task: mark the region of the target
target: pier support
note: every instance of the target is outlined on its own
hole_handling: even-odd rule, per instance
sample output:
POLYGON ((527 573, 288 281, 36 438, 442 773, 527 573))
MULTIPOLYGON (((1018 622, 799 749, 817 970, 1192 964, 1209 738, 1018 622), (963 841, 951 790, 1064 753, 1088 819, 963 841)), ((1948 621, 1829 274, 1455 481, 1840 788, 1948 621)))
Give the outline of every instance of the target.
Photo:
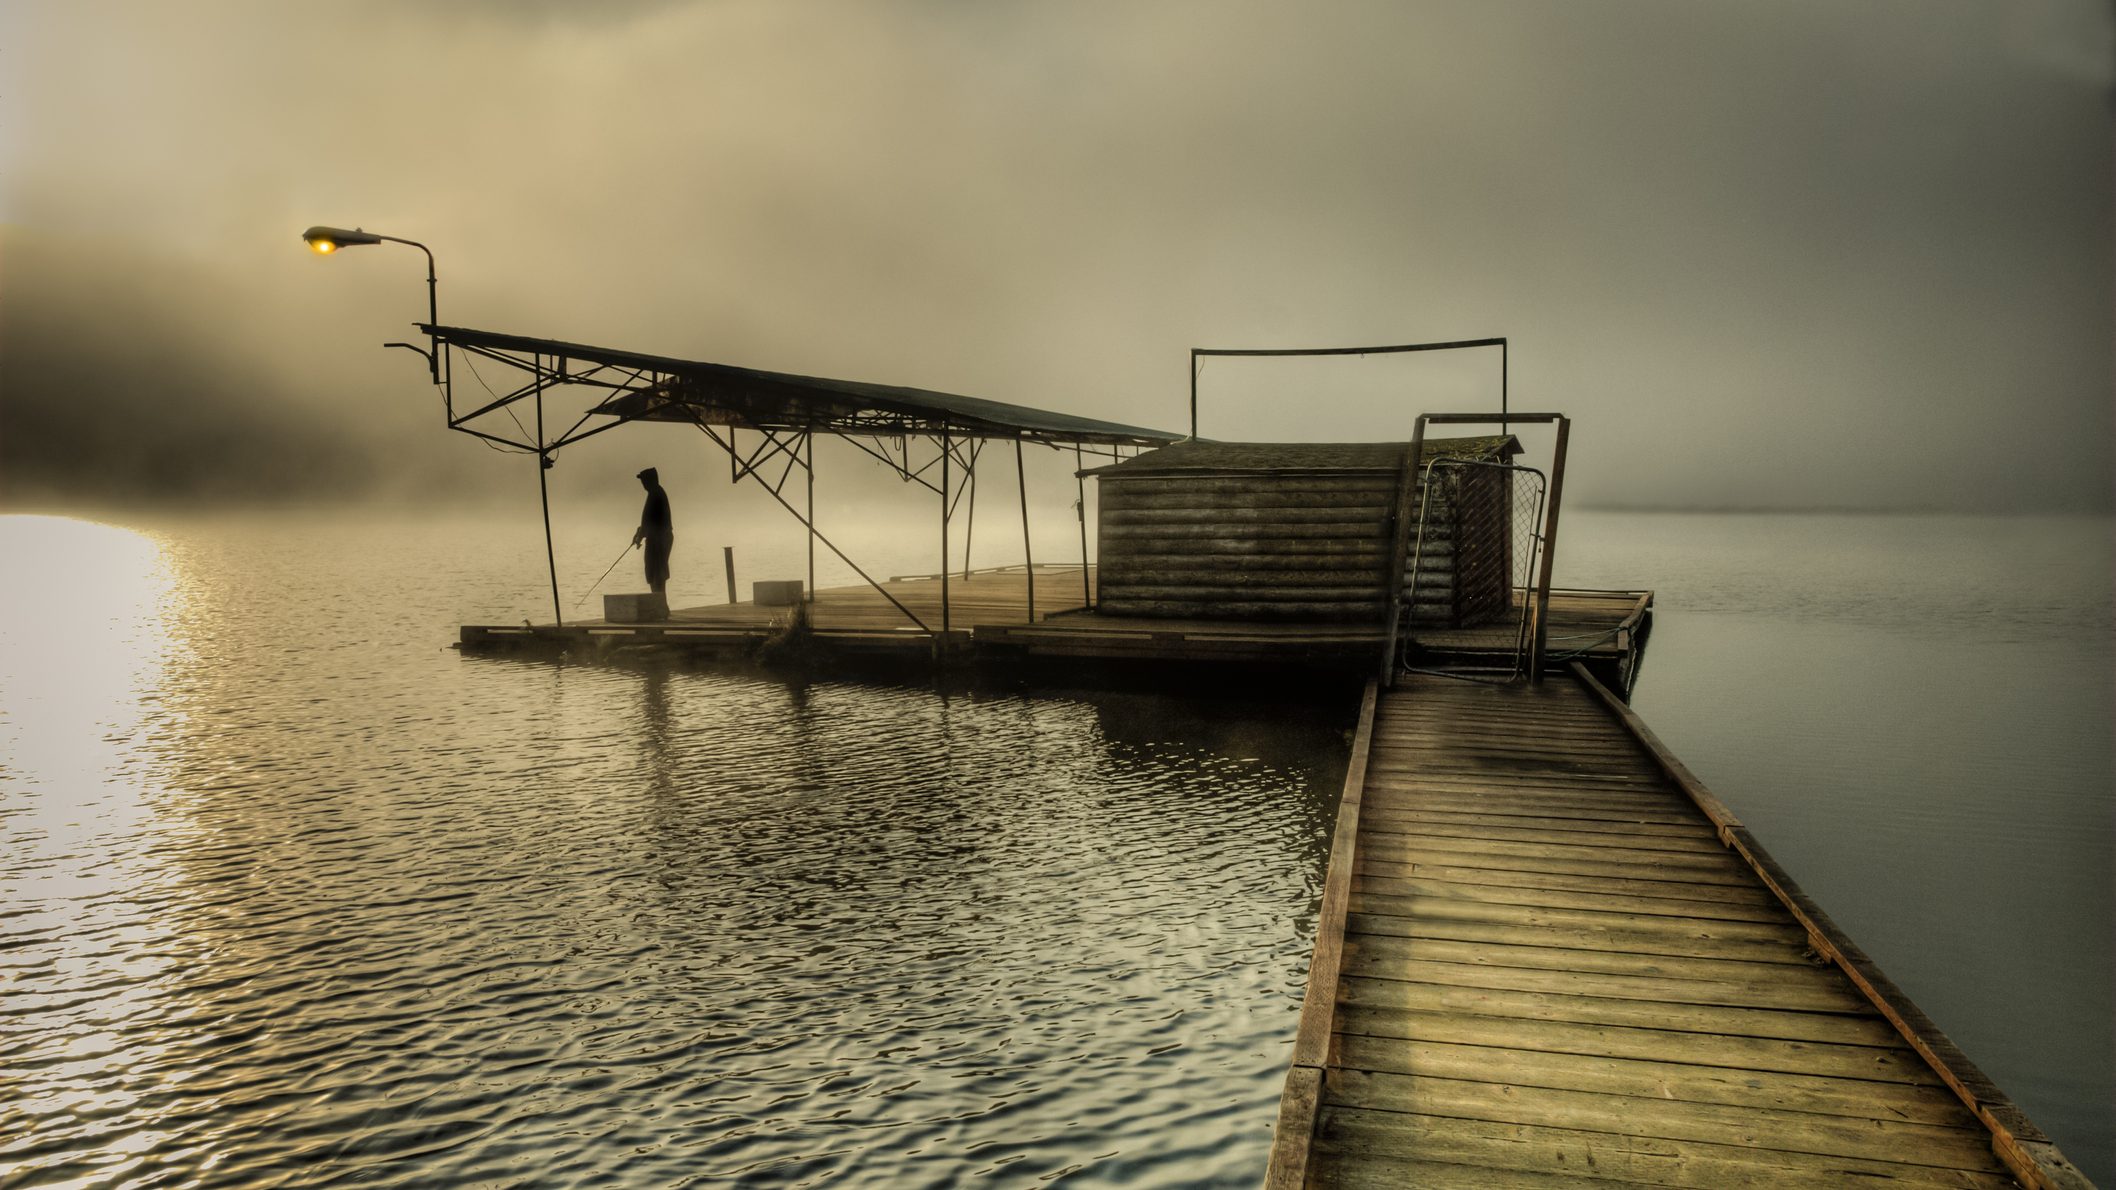
POLYGON ((941 515, 941 556, 940 560, 941 604, 941 647, 945 648, 946 636, 950 629, 949 568, 949 502, 951 437, 944 426, 940 435, 940 479, 939 488, 941 515))
POLYGON ((1079 526, 1081 549, 1081 567, 1083 586, 1083 605, 1089 610, 1093 610, 1094 602, 1089 570, 1088 542, 1085 515, 1084 477, 1079 473, 1085 468, 1081 446, 1075 445, 1076 497, 1076 510, 1079 526))
POLYGON ((1025 464, 1023 458, 1023 450, 1020 440, 1016 439, 1014 443, 1024 536, 1025 571, 1027 587, 1027 621, 1032 625, 1035 621, 1034 566, 1026 488, 1025 464))
POLYGON ((806 583, 804 601, 813 603, 816 586, 815 570, 814 485, 814 455, 813 451, 814 433, 812 427, 804 432, 803 458, 806 486, 805 514, 802 519, 806 535, 806 583))
POLYGON ((545 439, 543 387, 543 371, 540 366, 536 371, 535 390, 537 452, 540 500, 544 533, 547 550, 547 562, 554 608, 554 622, 562 627, 564 622, 555 569, 555 556, 549 511, 548 483, 546 474, 553 464, 545 439))

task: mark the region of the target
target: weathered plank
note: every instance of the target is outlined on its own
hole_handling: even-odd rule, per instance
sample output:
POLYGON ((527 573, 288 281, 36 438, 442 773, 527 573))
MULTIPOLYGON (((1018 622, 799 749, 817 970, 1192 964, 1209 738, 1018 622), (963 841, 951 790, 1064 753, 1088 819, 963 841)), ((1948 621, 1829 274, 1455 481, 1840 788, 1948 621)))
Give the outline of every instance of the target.
POLYGON ((1719 1037, 1738 1036, 1885 1048, 1901 1046, 1901 1041, 1887 1022, 1874 1015, 1829 1014, 1702 1005, 1651 1003, 1626 999, 1468 988, 1346 976, 1340 979, 1340 1003, 1411 1011, 1474 1013, 1490 1017, 1651 1028, 1719 1037))
POLYGON ((1866 1008, 1864 1000, 1833 982, 1780 978, 1759 978, 1741 982, 1676 978, 1664 975, 1617 974, 1405 959, 1390 954, 1386 948, 1366 944, 1372 936, 1354 936, 1339 970, 1345 974, 1367 978, 1558 995, 1580 995, 1685 1004, 1777 1009, 1793 1011, 1855 1013, 1866 1008))
POLYGON ((1530 1050, 1723 1067, 1736 1070, 1771 1071, 1849 1079, 1937 1086, 1943 1084, 1907 1046, 1883 1047, 1699 1032, 1641 1026, 1502 1016, 1462 1010, 1426 1011, 1348 1003, 1340 1005, 1335 1018, 1339 1035, 1356 1034, 1415 1042, 1432 1041, 1507 1049, 1530 1050))
POLYGON ((1620 1135, 1696 1141, 1777 1151, 1854 1157, 1927 1167, 1975 1168, 1990 1160, 1989 1137, 1979 1129, 1663 1099, 1352 1070, 1333 1070, 1324 1082, 1324 1103, 1351 1107, 1615 1133, 1620 1135))
POLYGON ((1429 1042, 1415 1047, 1355 1033, 1342 1038, 1336 1064, 1348 1069, 1605 1093, 1671 1100, 1810 1112, 1866 1119, 1900 1120, 1959 1127, 1962 1117, 1959 1104, 1944 1087, 1663 1062, 1429 1042))
POLYGON ((1591 1179, 1572 1174, 1558 1174, 1402 1158, 1368 1156, 1366 1160, 1326 1164, 1309 1182, 1317 1190, 1403 1190, 1410 1186, 1422 1190, 1623 1190, 1641 1183, 1604 1179, 1591 1179))
POLYGON ((1684 807, 1668 806, 1651 801, 1596 798, 1567 799, 1558 795, 1538 796, 1542 791, 1515 790, 1500 792, 1472 784, 1447 789, 1428 785, 1414 791, 1397 788, 1377 788, 1371 792, 1370 803, 1388 813, 1439 813, 1595 821, 1619 824, 1654 824, 1674 828, 1710 830, 1709 823, 1700 815, 1684 807))
POLYGON ((1785 919, 1779 907, 1763 902, 1745 904, 1721 900, 1702 900, 1598 891, 1577 892, 1415 876, 1401 877, 1362 874, 1354 884, 1354 896, 1367 893, 1401 896, 1445 896, 1458 901, 1477 901, 1533 907, 1568 908, 1736 921, 1779 922, 1785 919))
POLYGON ((1489 856, 1459 855, 1437 852, 1382 858, 1363 852, 1356 858, 1356 873, 1363 877, 1418 877, 1536 889, 1616 893, 1705 900, 1723 900, 1734 904, 1765 905, 1772 903, 1766 891, 1734 884, 1690 882, 1613 876, 1605 872, 1582 872, 1570 870, 1534 870, 1519 866, 1499 867, 1489 856))
POLYGON ((1362 934, 1475 942, 1491 945, 1533 946, 1580 951, 1600 951, 1668 957, 1717 958, 1740 962, 1801 967, 1810 965, 1805 941, 1765 941, 1719 937, 1707 929, 1661 931, 1649 929, 1627 930, 1504 923, 1465 916, 1407 916, 1359 911, 1374 907, 1375 902, 1363 895, 1349 919, 1349 929, 1362 934))
POLYGON ((1694 884, 1718 884, 1739 888, 1749 887, 1736 867, 1677 866, 1655 860, 1633 861, 1604 859, 1546 848, 1532 851, 1533 845, 1512 845, 1496 842, 1427 839, 1404 843, 1395 842, 1405 836, 1380 838, 1362 854, 1372 860, 1481 867, 1543 873, 1694 884))
POLYGON ((1821 973, 1780 964, 1764 965, 1741 960, 1600 949, 1578 949, 1552 945, 1499 943, 1478 939, 1456 939, 1406 935, 1355 933, 1359 947, 1405 959, 1447 963, 1743 983, 1760 980, 1788 980, 1821 973))
POLYGON ((1599 847, 1627 851, 1661 851, 1680 854, 1727 855, 1717 838, 1707 832, 1657 833, 1642 831, 1555 829, 1519 819, 1509 822, 1496 816, 1477 816, 1473 822, 1392 808, 1380 811, 1368 822, 1371 832, 1417 838, 1479 838, 1517 842, 1599 847))
POLYGON ((1320 1105, 1322 1070, 1317 1066, 1296 1064, 1289 1071, 1282 1096, 1265 1178, 1265 1190, 1299 1190, 1307 1184, 1311 1160, 1312 1143, 1317 1130, 1320 1105))
POLYGON ((1486 827, 1640 839, 1654 838, 1712 848, 1723 847, 1716 835, 1702 822, 1681 821, 1672 823, 1611 819, 1606 816, 1580 816, 1561 810, 1539 815, 1519 806, 1510 812, 1429 807, 1413 803, 1375 810, 1374 824, 1410 827, 1442 833, 1452 829, 1476 829, 1486 827))
POLYGON ((1457 1185, 1503 1185, 1519 1174, 1552 1180, 1537 1184, 1596 1185, 1611 1182, 1659 1186, 1750 1188, 1872 1186, 1933 1187, 1992 1190, 2013 1185, 2008 1178, 1983 1170, 1962 1170, 1846 1156, 1788 1152, 1754 1147, 1586 1130, 1342 1107, 1328 1110, 1317 1146, 1333 1154, 1363 1158, 1357 1165, 1371 1169, 1373 1181, 1331 1183, 1345 1185, 1429 1185, 1420 1174, 1431 1167, 1465 1171, 1457 1185))
POLYGON ((1576 930, 1620 936, 1639 933, 1664 934, 1704 944, 1720 941, 1757 942, 1799 953, 1807 947, 1808 933, 1790 920, 1736 921, 1667 914, 1641 914, 1622 909, 1582 909, 1504 904, 1449 895, 1402 895, 1361 888, 1354 891, 1353 906, 1358 913, 1425 920, 1478 921, 1541 929, 1576 930))

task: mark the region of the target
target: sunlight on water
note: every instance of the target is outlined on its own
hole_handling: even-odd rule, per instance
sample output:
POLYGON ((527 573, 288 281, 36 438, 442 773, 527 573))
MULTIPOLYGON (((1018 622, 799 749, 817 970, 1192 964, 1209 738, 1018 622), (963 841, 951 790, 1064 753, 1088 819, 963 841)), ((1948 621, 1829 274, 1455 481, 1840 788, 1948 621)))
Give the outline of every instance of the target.
MULTIPOLYGON (((134 848, 152 786, 148 723, 171 652, 182 598, 180 578, 158 542, 132 530, 68 518, 0 515, 0 556, 10 559, 13 580, 0 589, 0 848, 9 860, 0 873, 8 921, 8 989, 0 1056, 13 1095, 0 1102, 0 1132, 127 1115, 137 1106, 133 1089, 103 1076, 120 1052, 129 1061, 155 1059, 113 1032, 117 1022, 141 1009, 163 969, 152 921, 123 911, 125 891, 149 866, 134 848), (115 993, 94 1002, 77 994, 79 988, 110 988, 115 993), (31 990, 47 979, 52 990, 42 996, 31 990)), ((129 1155, 154 1149, 163 1138, 144 1125, 114 1136, 70 1178, 62 1167, 57 1184, 101 1180, 125 1169, 129 1155)))
POLYGON ((0 555, 8 559, 13 580, 0 587, 0 726, 1 760, 12 779, 79 798, 85 788, 123 795, 114 781, 129 755, 169 651, 178 595, 178 582, 158 543, 141 533, 92 522, 43 516, 0 516, 0 555))

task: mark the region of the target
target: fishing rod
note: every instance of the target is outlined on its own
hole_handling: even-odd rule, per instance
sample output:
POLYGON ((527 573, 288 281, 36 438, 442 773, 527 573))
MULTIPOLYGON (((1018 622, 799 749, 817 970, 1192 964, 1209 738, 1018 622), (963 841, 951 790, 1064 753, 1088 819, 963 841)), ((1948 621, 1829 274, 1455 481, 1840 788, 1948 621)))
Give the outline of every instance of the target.
POLYGON ((618 564, 622 562, 627 554, 638 545, 635 542, 624 548, 610 566, 583 595, 575 604, 575 611, 586 600, 615 569, 618 564))

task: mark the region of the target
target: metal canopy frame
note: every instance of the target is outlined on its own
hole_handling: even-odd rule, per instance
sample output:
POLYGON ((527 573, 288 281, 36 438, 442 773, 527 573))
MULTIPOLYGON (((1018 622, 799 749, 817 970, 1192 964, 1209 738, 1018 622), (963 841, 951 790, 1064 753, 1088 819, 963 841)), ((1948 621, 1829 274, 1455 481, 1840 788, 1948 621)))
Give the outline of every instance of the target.
POLYGON ((1509 392, 1509 347, 1507 338, 1502 336, 1472 339, 1358 347, 1250 349, 1192 348, 1190 370, 1190 438, 1198 438, 1198 384, 1201 358, 1210 357, 1300 357, 1395 354, 1491 347, 1500 348, 1501 414, 1497 420, 1503 434, 1508 424, 1509 392))
MULTIPOLYGON (((1181 439, 1181 435, 946 393, 758 370, 438 324, 420 324, 433 343, 432 361, 449 428, 481 440, 494 449, 536 455, 555 622, 563 626, 545 476, 560 450, 635 421, 671 422, 693 426, 728 456, 731 482, 753 480, 808 532, 807 601, 815 595, 815 546, 819 541, 941 648, 951 630, 949 534, 957 512, 967 513, 961 577, 970 580, 978 466, 987 440, 1013 441, 1030 587, 1028 615, 1034 620, 1034 577, 1023 444, 1073 450, 1077 474, 1088 455, 1116 460, 1181 439), (917 616, 818 528, 814 516, 815 436, 836 436, 939 497, 941 539, 941 617, 937 628, 917 616), (552 435, 546 428, 547 390, 586 390, 595 398, 563 429, 552 435), (482 402, 458 412, 454 365, 459 354, 484 395, 482 402), (492 388, 476 368, 479 359, 502 365, 523 379, 503 392, 492 388), (798 508, 785 491, 798 471, 806 497, 798 508), (533 402, 534 431, 514 410, 522 402, 533 402)), ((1075 509, 1080 524, 1083 598, 1091 601, 1083 480, 1075 509)))

